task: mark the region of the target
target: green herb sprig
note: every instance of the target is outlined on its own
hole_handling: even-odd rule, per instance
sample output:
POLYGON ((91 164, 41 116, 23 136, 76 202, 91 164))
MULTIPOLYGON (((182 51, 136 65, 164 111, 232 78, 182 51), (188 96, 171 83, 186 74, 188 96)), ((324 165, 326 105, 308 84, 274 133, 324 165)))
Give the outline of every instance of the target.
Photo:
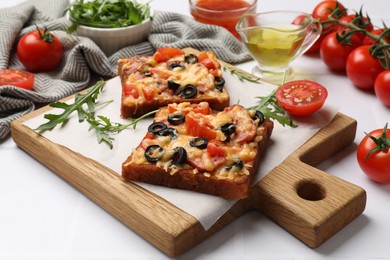
POLYGON ((112 134, 118 133, 132 126, 135 130, 137 124, 139 121, 156 113, 156 110, 148 113, 138 118, 134 119, 129 123, 125 124, 113 122, 108 118, 101 115, 95 116, 95 108, 99 105, 105 104, 108 102, 96 103, 96 100, 103 89, 105 85, 105 81, 101 80, 91 87, 84 93, 76 93, 74 103, 70 104, 58 101, 50 104, 51 107, 63 109, 62 114, 45 114, 44 118, 49 120, 49 121, 37 127, 36 130, 41 132, 54 129, 58 125, 64 124, 69 120, 69 116, 77 110, 79 122, 87 121, 90 125, 89 130, 95 130, 98 142, 99 143, 106 142, 112 150, 113 146, 113 139, 112 134))
MULTIPOLYGON (((276 120, 283 126, 298 127, 294 123, 292 119, 278 103, 275 94, 276 90, 275 90, 267 96, 261 96, 255 97, 260 100, 257 105, 247 108, 253 110, 258 110, 263 113, 265 117, 276 120)), ((235 75, 241 82, 247 81, 255 83, 260 83, 260 78, 254 77, 247 74, 231 68, 226 66, 222 66, 224 71, 230 71, 231 75, 235 75)), ((286 75, 285 73, 283 80, 284 83, 286 75)))
POLYGON ((68 28, 68 32, 74 32, 77 28, 78 25, 82 25, 100 28, 119 28, 142 23, 145 20, 151 17, 151 12, 149 2, 145 3, 141 3, 135 0, 119 0, 115 1, 99 0, 88 1, 80 0, 75 0, 65 9, 69 11, 69 17, 72 22, 72 26, 68 28))

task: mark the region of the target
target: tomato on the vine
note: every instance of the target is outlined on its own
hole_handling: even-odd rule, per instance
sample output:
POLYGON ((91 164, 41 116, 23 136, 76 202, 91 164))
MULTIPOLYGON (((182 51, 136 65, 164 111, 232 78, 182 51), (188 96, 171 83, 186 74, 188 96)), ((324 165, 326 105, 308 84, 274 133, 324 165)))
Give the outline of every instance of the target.
MULTIPOLYGON (((363 40, 363 45, 372 45, 376 43, 378 41, 367 35, 366 35, 363 40)), ((369 32, 374 35, 379 36, 384 32, 384 29, 380 28, 376 29, 374 29, 370 31, 369 32)), ((390 37, 385 36, 383 39, 390 44, 390 37)))
POLYGON ((379 60, 372 56, 370 52, 370 45, 364 45, 358 47, 352 51, 348 57, 346 67, 346 72, 348 77, 356 87, 363 89, 373 89, 375 80, 379 73, 384 70, 379 60))
POLYGON ((3 69, 5 70, 0 70, 0 86, 9 85, 10 85, 22 88, 29 90, 32 90, 34 86, 34 74, 31 73, 26 71, 14 69, 3 69))
POLYGON ((42 72, 49 71, 55 68, 59 63, 62 57, 62 45, 56 36, 50 33, 46 27, 44 30, 37 28, 37 30, 28 33, 23 36, 19 41, 17 45, 17 52, 19 59, 22 63, 29 71, 34 72, 42 72))
POLYGON ((284 84, 278 88, 275 94, 277 101, 282 107, 286 112, 293 116, 307 116, 317 111, 322 107, 326 100, 328 94, 327 89, 320 84, 316 82, 308 80, 294 80, 284 84))
POLYGON ((390 70, 385 70, 380 73, 376 78, 374 86, 375 93, 379 100, 385 105, 389 107, 390 107, 390 70))
MULTIPOLYGON (((342 17, 347 15, 347 11, 345 7, 339 2, 334 0, 327 0, 320 2, 314 9, 312 14, 313 18, 322 20, 320 21, 325 21, 329 19, 329 15, 333 14, 333 18, 338 19, 342 17)), ((334 23, 328 23, 324 29, 323 27, 323 33, 328 33, 333 30, 334 23)))
POLYGON ((347 59, 350 53, 356 48, 361 45, 361 41, 358 36, 354 34, 347 38, 341 39, 340 35, 336 32, 331 32, 333 33, 328 34, 322 42, 320 48, 320 54, 321 58, 330 70, 339 71, 345 71, 347 59))
POLYGON ((390 183, 390 129, 387 129, 387 124, 383 129, 377 129, 372 131, 366 135, 358 145, 357 154, 357 160, 361 169, 362 169, 365 174, 373 180, 379 183, 390 183))
MULTIPOLYGON (((367 31, 369 31, 373 30, 373 25, 370 20, 369 18, 362 16, 358 16, 358 18, 356 14, 351 14, 340 18, 339 21, 345 23, 351 23, 356 26, 367 31)), ((352 30, 350 27, 342 25, 343 24, 334 24, 334 29, 339 32, 345 31, 352 30)), ((355 34, 362 40, 365 38, 365 34, 361 32, 356 32, 355 34)))

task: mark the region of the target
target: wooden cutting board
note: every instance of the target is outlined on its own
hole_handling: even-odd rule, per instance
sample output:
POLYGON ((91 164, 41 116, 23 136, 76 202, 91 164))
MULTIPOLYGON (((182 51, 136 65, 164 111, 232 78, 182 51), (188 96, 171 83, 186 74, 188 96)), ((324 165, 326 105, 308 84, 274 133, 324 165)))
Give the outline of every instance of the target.
POLYGON ((11 127, 12 136, 16 144, 114 216, 170 257, 177 256, 192 248, 240 216, 251 210, 259 210, 311 248, 318 247, 363 212, 366 204, 366 193, 362 188, 314 168, 315 165, 330 157, 352 143, 355 137, 357 122, 344 114, 338 113, 328 126, 322 129, 278 166, 252 187, 249 198, 236 202, 210 229, 205 230, 197 219, 158 196, 133 183, 123 181, 117 173, 97 162, 67 148, 52 142, 22 123, 52 109, 46 106, 14 121, 11 127))

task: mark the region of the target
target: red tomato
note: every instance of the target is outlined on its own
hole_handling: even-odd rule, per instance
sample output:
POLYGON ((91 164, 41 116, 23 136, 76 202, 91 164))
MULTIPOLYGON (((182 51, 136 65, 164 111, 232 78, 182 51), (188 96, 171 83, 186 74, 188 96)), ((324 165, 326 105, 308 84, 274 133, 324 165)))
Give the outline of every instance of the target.
POLYGON ((142 89, 143 94, 146 100, 152 100, 155 96, 155 92, 156 94, 155 88, 154 88, 151 86, 145 85, 142 89))
POLYGON ((205 138, 209 140, 215 139, 217 135, 217 132, 211 124, 205 115, 200 113, 189 112, 185 117, 185 122, 186 130, 188 134, 193 136, 205 138))
POLYGON ((212 70, 218 69, 216 68, 218 67, 204 50, 198 54, 198 61, 199 63, 204 65, 207 69, 212 70))
POLYGON ((337 36, 338 36, 337 32, 332 32, 325 37, 321 44, 320 53, 321 58, 328 68, 335 71, 345 71, 346 67, 346 62, 349 55, 356 47, 360 46, 361 41, 357 35, 352 35, 349 40, 346 40, 342 42, 339 41, 337 36))
POLYGON ((55 68, 59 63, 61 59, 62 55, 62 45, 58 39, 46 29, 44 30, 38 29, 24 35, 19 41, 17 45, 17 53, 20 61, 29 71, 34 72, 42 72, 49 71, 55 68))
MULTIPOLYGON (((328 20, 329 16, 329 15, 333 14, 333 18, 339 19, 340 18, 346 15, 347 15, 347 11, 343 5, 339 2, 334 0, 327 0, 320 2, 314 9, 312 14, 313 18, 318 19, 322 21, 324 21, 328 20)), ((333 28, 334 23, 328 23, 324 26, 323 31, 323 33, 328 33, 333 30, 332 26, 333 28)))
POLYGON ((164 47, 157 49, 157 50, 153 56, 154 60, 159 63, 167 61, 172 58, 176 56, 184 54, 182 53, 184 52, 180 49, 171 47, 164 47))
POLYGON ((29 90, 32 90, 34 86, 34 74, 30 73, 26 71, 13 69, 3 69, 5 70, 0 70, 0 86, 9 85, 10 85, 22 88, 29 90))
MULTIPOLYGON (((376 43, 378 41, 367 35, 366 35, 363 40, 363 45, 372 45, 376 43)), ((384 29, 376 29, 369 31, 369 32, 374 35, 379 36, 383 33, 384 29)), ((390 43, 390 38, 388 37, 384 37, 385 40, 389 43, 390 43)))
POLYGON ((390 129, 387 129, 387 123, 384 129, 377 129, 372 131, 362 139, 358 146, 357 151, 357 159, 360 167, 366 175, 376 182, 381 183, 390 183, 390 129))
POLYGON ((321 44, 323 40, 328 34, 321 34, 320 36, 314 43, 304 54, 309 55, 311 55, 319 53, 321 44))
POLYGON ((383 71, 376 77, 374 87, 375 93, 376 95, 383 104, 389 107, 390 107, 390 70, 387 70, 383 71))
POLYGON ((132 97, 137 98, 139 97, 139 93, 136 86, 135 85, 126 83, 124 86, 123 91, 125 96, 134 96, 132 97))
POLYGON ((222 145, 221 141, 216 140, 212 140, 208 142, 207 147, 207 151, 211 156, 215 156, 226 157, 226 152, 223 148, 219 147, 222 145))
POLYGON ((245 143, 250 141, 253 140, 256 134, 257 128, 256 124, 254 124, 253 120, 249 114, 248 110, 243 107, 239 105, 233 105, 235 106, 228 107, 224 109, 224 112, 231 115, 231 118, 233 118, 233 122, 236 126, 236 129, 234 133, 232 141, 239 144, 245 143))
POLYGON ((291 81, 284 84, 278 88, 275 94, 278 102, 283 108, 286 112, 293 116, 307 116, 319 110, 324 104, 328 94, 326 88, 319 84, 313 81, 307 80, 294 80, 296 81, 291 81))
POLYGON ((358 47, 352 51, 347 60, 346 71, 348 77, 356 87, 363 89, 373 89, 375 80, 379 73, 385 69, 381 65, 378 59, 377 59, 370 54, 370 45, 364 45, 358 47))
MULTIPOLYGON (((339 19, 340 22, 348 23, 352 23, 356 26, 367 31, 369 31, 373 30, 373 26, 369 18, 360 16, 359 15, 357 19, 355 14, 350 14, 339 19)), ((350 27, 339 24, 334 24, 334 29, 339 32, 341 32, 347 30, 353 30, 350 27)), ((365 38, 365 34, 357 31, 356 35, 362 40, 365 38)))

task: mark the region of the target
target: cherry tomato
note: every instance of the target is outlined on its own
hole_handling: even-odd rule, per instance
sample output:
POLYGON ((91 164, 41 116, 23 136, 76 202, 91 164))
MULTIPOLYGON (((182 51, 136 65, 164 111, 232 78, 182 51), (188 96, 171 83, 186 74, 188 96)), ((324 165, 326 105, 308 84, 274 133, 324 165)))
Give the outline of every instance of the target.
MULTIPOLYGON (((314 9, 312 14, 313 18, 322 20, 320 21, 325 21, 329 19, 329 15, 333 14, 333 18, 334 18, 338 19, 346 15, 347 15, 347 11, 343 5, 339 2, 334 0, 327 0, 320 2, 314 9)), ((334 23, 328 23, 323 27, 323 32, 324 34, 328 33, 333 30, 333 27, 334 23)))
POLYGON ((307 116, 319 110, 323 105, 327 97, 328 93, 325 87, 318 83, 313 81, 307 80, 294 80, 286 83, 279 87, 275 93, 277 101, 283 108, 286 112, 293 116, 307 116))
POLYGON ((5 70, 0 70, 0 86, 9 85, 10 85, 22 88, 29 90, 32 90, 34 86, 34 74, 31 73, 26 71, 13 69, 3 69, 5 70))
POLYGON ((370 45, 364 45, 358 47, 352 51, 348 57, 346 67, 346 72, 348 77, 356 87, 363 89, 373 89, 375 80, 379 73, 385 69, 381 65, 378 59, 377 59, 370 54, 370 45))
POLYGON ((361 41, 358 36, 354 34, 348 39, 342 42, 339 41, 338 32, 332 32, 325 37, 321 44, 320 50, 320 54, 321 58, 330 70, 339 71, 345 71, 347 59, 350 53, 357 47, 361 45, 361 41))
MULTIPOLYGON (((340 22, 348 23, 352 23, 356 26, 367 31, 369 31, 373 30, 373 25, 370 20, 370 19, 366 17, 360 16, 357 18, 356 14, 350 14, 339 19, 340 22)), ((352 30, 350 27, 339 24, 334 24, 334 29, 339 32, 345 31, 352 30)), ((356 32, 355 34, 362 40, 365 38, 365 34, 361 32, 356 32)))
POLYGON ((37 30, 31 32, 24 35, 19 41, 17 45, 17 53, 20 61, 29 71, 34 72, 42 72, 49 71, 55 68, 59 63, 61 59, 62 55, 62 45, 56 36, 50 33, 47 29, 43 30, 37 27, 37 30))
MULTIPOLYGON (((366 35, 363 40, 363 45, 372 45, 376 43, 378 41, 366 35)), ((375 29, 370 31, 370 33, 376 35, 376 36, 380 36, 383 32, 385 30, 381 28, 379 29, 375 29)), ((390 42, 390 37, 385 36, 384 38, 389 44, 390 42)))
POLYGON ((182 53, 184 52, 180 49, 171 47, 164 47, 157 49, 157 50, 153 56, 154 60, 159 63, 167 61, 172 58, 176 56, 184 54, 182 53))
POLYGON ((390 107, 390 70, 387 70, 383 71, 376 77, 374 87, 375 93, 376 95, 383 104, 389 107, 390 107))
POLYGON ((372 131, 362 139, 358 146, 357 151, 357 160, 361 169, 362 169, 365 174, 373 180, 379 183, 390 183, 390 129, 387 129, 387 123, 384 129, 377 129, 372 131))

